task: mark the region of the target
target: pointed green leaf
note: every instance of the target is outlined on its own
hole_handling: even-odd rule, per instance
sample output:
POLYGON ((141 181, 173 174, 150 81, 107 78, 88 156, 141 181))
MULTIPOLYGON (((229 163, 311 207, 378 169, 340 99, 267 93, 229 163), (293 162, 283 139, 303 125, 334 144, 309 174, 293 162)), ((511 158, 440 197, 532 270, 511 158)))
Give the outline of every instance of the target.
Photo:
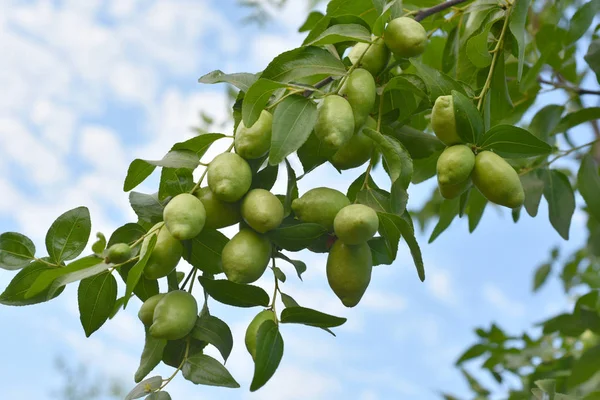
POLYGON ((186 242, 184 250, 183 258, 196 268, 209 274, 215 275, 222 272, 221 254, 224 247, 230 240, 218 230, 210 229, 204 229, 201 233, 189 241, 189 247, 186 242))
POLYGON ((248 90, 243 99, 242 106, 242 117, 245 127, 251 127, 259 118, 261 113, 267 104, 271 96, 276 90, 287 87, 286 83, 283 83, 261 78, 256 81, 248 90))
POLYGON ((210 315, 202 315, 197 321, 191 335, 196 339, 204 341, 215 346, 222 356, 225 362, 226 362, 231 352, 233 345, 233 337, 230 328, 225 322, 214 316, 210 315))
POLYGON ((0 268, 7 270, 16 270, 26 267, 35 257, 35 247, 32 241, 27 237, 19 233, 13 232, 5 232, 0 235, 0 268))
POLYGON ((117 284, 113 275, 107 271, 98 275, 89 278, 83 279, 80 283, 78 290, 78 302, 80 314, 80 319, 86 335, 88 337, 105 323, 113 310, 117 295, 117 284))
POLYGON ((144 348, 141 357, 139 366, 134 377, 134 381, 137 383, 141 382, 161 361, 163 356, 163 352, 168 340, 155 338, 150 335, 148 331, 146 331, 144 348))
POLYGON ((452 94, 451 93, 453 89, 465 95, 465 91, 462 85, 447 75, 437 70, 422 63, 416 59, 411 59, 410 61, 412 65, 414 65, 417 70, 417 74, 422 78, 429 92, 429 99, 433 102, 440 96, 452 94))
POLYGON ((252 285, 235 283, 227 280, 213 280, 206 277, 199 277, 198 279, 208 294, 216 300, 222 303, 238 307, 251 307, 260 306, 267 307, 269 303, 269 296, 262 288, 252 285))
MULTIPOLYGON (((178 152, 186 152, 188 157, 190 161, 190 166, 195 158, 200 159, 207 151, 214 142, 226 136, 220 133, 205 133, 207 134, 200 135, 183 142, 176 143, 171 149, 171 152, 177 151, 178 152), (192 157, 189 152, 195 153, 196 157, 192 157)), ((171 166, 177 168, 182 168, 177 166, 171 166)))
POLYGON ((253 392, 261 388, 272 377, 280 363, 284 349, 284 343, 276 323, 272 321, 268 320, 262 323, 259 328, 257 333, 256 350, 256 357, 254 373, 250 387, 250 391, 253 392))
POLYGON ((184 378, 196 384, 234 388, 239 388, 240 386, 225 367, 215 359, 207 355, 201 354, 197 354, 188 358, 183 366, 182 371, 184 378))
MULTIPOLYGON (((0 303, 9 306, 22 306, 31 305, 47 301, 47 292, 43 291, 35 296, 30 297, 26 297, 26 293, 41 274, 47 271, 51 271, 55 269, 41 261, 34 261, 19 271, 14 277, 0 296, 0 303)), ((60 290, 55 293, 53 297, 57 296, 63 291, 60 290)))
POLYGON ((240 73, 226 74, 219 70, 215 70, 205 75, 204 75, 198 79, 199 83, 209 84, 222 83, 228 83, 236 87, 242 91, 247 92, 249 87, 254 83, 257 79, 256 75, 249 73, 240 73))
POLYGON ((148 394, 157 390, 162 386, 163 380, 161 376, 154 376, 141 382, 134 387, 127 395, 124 400, 131 400, 140 398, 145 396, 148 394))
POLYGON ((273 243, 283 249, 291 251, 299 251, 308 247, 316 240, 326 233, 327 233, 327 229, 320 225, 315 223, 297 223, 291 225, 283 226, 268 232, 267 235, 273 243))
POLYGON ((575 200, 573 190, 567 176, 558 170, 546 170, 543 174, 544 186, 544 196, 548 202, 549 212, 549 218, 552 225, 559 234, 567 241, 569 237, 569 230, 572 216, 575 210, 575 200))
POLYGON ((510 125, 497 125, 492 128, 481 138, 480 147, 485 150, 492 150, 499 155, 506 158, 523 158, 548 154, 552 151, 552 147, 547 143, 521 128, 510 125))
POLYGON ((176 169, 172 168, 163 168, 161 174, 158 196, 158 198, 161 202, 170 196, 175 196, 182 193, 188 193, 194 186, 192 170, 185 168, 180 168, 176 169))
POLYGON ((571 374, 568 379, 568 383, 570 387, 574 387, 587 381, 599 371, 600 371, 600 363, 597 362, 600 358, 600 346, 595 346, 586 351, 579 359, 575 361, 571 370, 571 374))
POLYGON ((562 133, 574 127, 592 120, 600 119, 600 107, 589 107, 576 111, 572 112, 564 116, 554 131, 555 135, 556 134, 562 133))
POLYGON ((149 176, 150 176, 155 169, 157 165, 153 165, 144 160, 140 159, 134 159, 129 166, 126 177, 124 182, 123 191, 127 192, 131 190, 137 186, 145 180, 149 176))
POLYGON ((320 46, 328 44, 335 44, 340 42, 349 41, 368 43, 371 41, 371 34, 369 30, 363 26, 358 24, 337 24, 339 25, 334 25, 328 28, 320 35, 315 39, 306 45, 311 45, 320 46))
POLYGON ((583 158, 578 172, 577 181, 578 190, 584 199, 589 213, 595 217, 598 222, 600 222, 600 178, 599 169, 591 153, 589 153, 583 158))
POLYGON ((383 135, 377 131, 369 128, 364 128, 363 133, 369 137, 375 142, 382 153, 385 162, 385 166, 392 183, 399 179, 403 187, 407 188, 411 181, 413 169, 412 160, 408 152, 400 142, 395 138, 383 135))
POLYGON ((158 200, 158 193, 156 193, 151 195, 132 191, 129 196, 129 201, 132 208, 138 217, 140 221, 152 225, 162 221, 163 211, 165 203, 158 200))
POLYGON ((510 17, 509 28, 517 42, 518 48, 518 67, 517 80, 520 80, 522 75, 525 51, 525 26, 528 12, 531 0, 515 0, 515 2, 510 17))
POLYGON ((326 50, 318 47, 309 46, 299 48, 285 52, 276 57, 265 69, 261 75, 262 78, 280 82, 285 82, 296 81, 305 77, 317 75, 340 76, 346 74, 346 69, 343 63, 326 50))
POLYGON ((453 89, 451 93, 453 98, 454 112, 456 123, 457 132, 462 140, 467 143, 477 143, 484 130, 483 120, 479 112, 471 100, 461 93, 453 89))
POLYGON ((57 263, 64 261, 71 260, 79 256, 87 244, 91 230, 91 224, 89 210, 85 207, 79 207, 66 212, 57 218, 48 230, 45 241, 47 250, 51 259, 57 263))
POLYGON ((281 323, 294 323, 317 327, 323 327, 327 328, 336 327, 344 324, 347 320, 346 318, 338 317, 307 308, 303 307, 286 307, 281 314, 281 323))
MULTIPOLYGON (((143 271, 153 251, 157 241, 157 233, 152 233, 148 243, 148 245, 145 249, 146 252, 140 253, 140 258, 136 263, 129 271, 127 275, 126 289, 124 297, 124 308, 126 307, 131 296, 139 281, 142 276, 143 271)), ((163 225, 162 229, 166 229, 163 225)))

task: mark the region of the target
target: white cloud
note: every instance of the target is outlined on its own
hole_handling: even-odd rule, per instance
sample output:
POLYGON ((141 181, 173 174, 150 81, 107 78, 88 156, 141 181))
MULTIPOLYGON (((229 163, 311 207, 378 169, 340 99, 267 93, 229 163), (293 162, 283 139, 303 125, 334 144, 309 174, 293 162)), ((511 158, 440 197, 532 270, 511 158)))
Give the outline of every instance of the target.
POLYGON ((425 285, 432 295, 445 304, 454 306, 458 304, 457 289, 454 284, 450 271, 442 269, 429 267, 427 270, 427 278, 425 282, 425 285))
POLYGON ((485 301, 486 301, 502 313, 508 316, 516 318, 522 317, 526 314, 525 305, 518 301, 511 299, 504 291, 494 284, 490 283, 486 283, 482 289, 482 295, 485 301))

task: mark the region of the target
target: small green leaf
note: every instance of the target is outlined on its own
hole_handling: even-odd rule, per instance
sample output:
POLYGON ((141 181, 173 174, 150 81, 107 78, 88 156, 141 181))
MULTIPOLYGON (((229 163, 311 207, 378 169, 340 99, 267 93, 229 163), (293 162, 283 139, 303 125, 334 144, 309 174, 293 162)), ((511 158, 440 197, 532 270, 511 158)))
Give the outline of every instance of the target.
POLYGON ((235 86, 243 92, 247 92, 249 88, 257 79, 256 75, 249 73, 240 73, 226 74, 219 70, 215 70, 205 75, 204 75, 198 79, 199 83, 209 84, 222 83, 228 83, 235 86))
POLYGON ((305 174, 311 171, 317 167, 328 161, 328 159, 336 152, 329 149, 321 143, 314 133, 309 135, 309 136, 305 143, 296 151, 302 165, 305 174))
POLYGON ((561 116, 564 111, 564 106, 554 105, 547 105, 536 113, 531 122, 528 129, 532 134, 550 144, 550 137, 557 127, 561 120, 561 116))
MULTIPOLYGON (((278 327, 273 321, 267 320, 262 323, 258 329, 256 343, 256 357, 254 373, 250 387, 250 391, 253 392, 261 388, 272 377, 280 363, 284 349, 284 343, 278 327)), ((288 309, 287 307, 284 311, 288 309)))
MULTIPOLYGON (((66 267, 73 271, 54 278, 48 288, 47 297, 52 297, 56 291, 62 287, 74 282, 80 281, 84 279, 92 277, 102 273, 110 268, 110 264, 104 263, 102 259, 94 255, 79 259, 71 263, 66 267)), ((61 269, 62 272, 65 269, 61 269)))
POLYGON ((273 243, 283 249, 291 251, 299 251, 308 247, 316 240, 326 233, 327 229, 320 225, 315 223, 296 223, 291 225, 283 226, 268 232, 267 235, 273 243))
POLYGON ((575 361, 571 370, 571 374, 568 379, 569 387, 574 387, 587 381, 600 370, 600 363, 597 362, 600 358, 600 346, 596 346, 586 351, 579 359, 575 361))
POLYGON ((129 166, 126 177, 124 182, 123 191, 127 192, 131 190, 137 186, 145 180, 156 169, 156 165, 153 165, 144 160, 140 159, 134 159, 129 166))
POLYGON ((215 275, 222 272, 221 254, 224 247, 229 241, 227 237, 217 230, 211 229, 203 229, 201 233, 189 241, 189 247, 186 242, 183 258, 196 268, 209 274, 215 275))
POLYGON ((397 139, 387 136, 385 136, 375 130, 368 128, 364 128, 362 132, 373 140, 374 140, 383 155, 385 166, 392 183, 399 179, 403 187, 407 188, 411 181, 413 168, 412 161, 408 152, 404 147, 397 139))
MULTIPOLYGON (((16 274, 2 294, 0 294, 0 303, 9 306, 22 306, 31 305, 43 302, 48 301, 47 294, 44 290, 37 295, 32 297, 26 297, 26 293, 41 274, 47 271, 51 271, 55 269, 41 261, 34 261, 22 269, 16 274)), ((54 294, 54 297, 58 296, 62 291, 61 289, 54 294)))
POLYGON ((257 173, 252 179, 252 189, 257 188, 261 188, 267 190, 271 190, 273 187, 277 179, 279 168, 276 166, 267 165, 267 166, 257 173))
POLYGON ((594 39, 590 44, 587 52, 584 58, 590 67, 592 71, 596 74, 596 79, 600 84, 600 39, 594 39))
POLYGON ((439 153, 444 150, 446 146, 436 137, 434 135, 426 133, 406 125, 404 126, 393 129, 384 126, 382 130, 385 135, 394 137, 399 140, 409 153, 413 160, 420 159, 424 159, 430 157, 435 153, 439 153))
POLYGON ((420 280, 425 281, 425 271, 421 251, 416 239, 413 227, 407 220, 400 216, 392 214, 378 212, 378 216, 380 221, 379 233, 388 241, 389 254, 393 260, 396 258, 399 240, 402 236, 409 247, 420 280))
POLYGON ((285 159, 286 168, 287 176, 287 186, 285 198, 283 205, 284 205, 284 209, 285 215, 289 215, 291 212, 291 203, 297 198, 299 194, 297 184, 297 179, 296 174, 293 168, 287 159, 285 159))
POLYGON ((7 270, 16 270, 21 269, 28 265, 35 257, 35 247, 32 241, 27 237, 19 233, 13 232, 5 232, 0 235, 0 268, 7 270))
POLYGON ((106 248, 106 242, 107 242, 106 238, 103 233, 99 232, 97 232, 96 237, 97 237, 97 241, 92 245, 92 250, 95 254, 100 255, 101 255, 106 248))
MULTIPOLYGON (((141 238, 147 231, 141 226, 135 223, 128 223, 116 229, 110 237, 107 244, 107 248, 109 248, 113 245, 119 243, 125 243, 129 244, 134 242, 141 238)), ((132 248, 132 256, 137 255, 137 251, 138 247, 132 248)))
POLYGON ((594 17, 600 14, 600 0, 590 0, 579 7, 573 16, 569 19, 569 28, 566 39, 567 43, 566 44, 574 43, 582 37, 589 28, 594 20, 594 17))
POLYGON ((174 150, 170 151, 160 160, 144 160, 148 163, 152 165, 168 168, 179 169, 195 169, 199 164, 199 159, 198 155, 194 152, 186 149, 180 150, 174 150))
POLYGON ((468 219, 469 229, 470 234, 475 230, 479 223, 482 217, 488 202, 486 198, 476 189, 471 189, 469 197, 467 204, 466 212, 468 219))
POLYGON ((452 94, 451 93, 453 89, 465 95, 465 91, 462 85, 447 75, 437 70, 422 63, 416 59, 411 59, 410 61, 412 65, 414 65, 417 70, 417 74, 422 78, 426 85, 429 93, 429 99, 433 102, 440 96, 452 94))
POLYGON ((569 230, 572 216, 575 210, 575 200, 573 190, 567 176, 558 170, 546 170, 543 174, 544 186, 544 196, 548 202, 549 212, 549 218, 552 225, 559 234, 567 241, 569 237, 569 230))
POLYGON ((157 390, 162 386, 163 380, 161 376, 154 376, 143 381, 137 384, 127 395, 124 400, 131 400, 140 398, 145 396, 148 394, 157 390))
POLYGON ((286 280, 286 276, 284 272, 279 268, 275 266, 274 268, 273 266, 273 271, 276 278, 277 279, 281 282, 284 283, 286 280))
POLYGON ((141 357, 139 366, 134 377, 134 381, 137 383, 141 382, 161 361, 163 356, 163 352, 168 340, 155 338, 146 331, 144 348, 141 357))
POLYGON ((467 143, 477 143, 484 130, 483 120, 479 112, 471 100, 461 93, 453 89, 451 93, 453 98, 454 112, 456 123, 457 132, 462 140, 467 143))
POLYGON ((324 16, 321 12, 317 11, 311 11, 308 15, 305 21, 302 25, 298 30, 298 32, 304 32, 312 30, 314 27, 324 16))
POLYGON ((577 181, 578 189, 585 201, 587 206, 588 212, 600 223, 600 180, 599 169, 591 153, 588 153, 581 162, 577 177, 577 181))
POLYGON ((343 63, 326 50, 318 47, 310 46, 299 48, 285 52, 276 57, 271 62, 265 69, 261 75, 262 78, 280 82, 284 82, 297 81, 302 78, 317 75, 341 76, 346 73, 346 69, 343 63))
POLYGON ((307 270, 307 266, 306 265, 303 261, 297 260, 293 260, 286 256, 285 254, 279 252, 275 254, 275 257, 282 259, 293 265, 295 269, 300 280, 302 280, 302 279, 301 275, 307 270))
POLYGON ((548 154, 552 151, 552 147, 547 143, 521 128, 510 125, 497 125, 490 129, 480 140, 480 147, 485 150, 492 150, 499 155, 505 158, 523 158, 548 154))
POLYGON ((98 275, 84 279, 80 283, 78 290, 78 302, 80 314, 80 319, 86 335, 88 337, 105 323, 113 310, 117 295, 117 282, 112 274, 107 271, 98 275))
POLYGON ((272 94, 279 89, 286 88, 287 84, 261 78, 256 81, 248 90, 243 98, 242 107, 242 117, 245 127, 251 127, 259 118, 261 113, 267 104, 272 94))
POLYGON ((225 367, 215 359, 207 355, 201 354, 197 354, 189 357, 183 366, 182 371, 184 378, 196 384, 234 388, 239 388, 240 386, 225 367))
POLYGON ((299 307, 299 304, 290 296, 282 292, 280 292, 281 296, 281 299, 285 307, 299 307))
MULTIPOLYGON (((131 296, 139 281, 142 276, 143 271, 153 251, 157 241, 157 233, 152 233, 147 246, 144 253, 140 253, 140 258, 136 263, 129 271, 127 275, 126 289, 124 297, 124 308, 126 307, 131 296)), ((163 225, 162 229, 166 229, 163 225)))
POLYGON ((518 48, 518 67, 517 80, 520 81, 522 75, 525 51, 525 28, 527 16, 531 0, 515 0, 515 2, 510 17, 509 28, 517 42, 518 48))
POLYGON ((204 341, 215 346, 222 356, 225 362, 226 362, 231 352, 233 345, 233 337, 230 328, 225 322, 214 316, 210 315, 202 315, 197 321, 191 335, 196 339, 204 341))
POLYGON ((439 213, 439 219, 429 239, 429 243, 431 243, 444 231, 448 228, 454 219, 458 215, 459 209, 459 197, 451 200, 444 199, 441 205, 439 213))
POLYGON ((281 314, 281 323, 294 323, 317 327, 326 328, 336 327, 344 324, 347 320, 346 318, 338 317, 307 308, 301 307, 286 307, 281 314))
POLYGON ((484 354, 489 350, 487 345, 479 344, 475 344, 465 351, 459 358, 456 362, 456 365, 459 365, 466 361, 479 357, 484 354))
POLYGON ((334 25, 328 28, 320 35, 315 39, 305 45, 311 45, 320 46, 328 44, 335 44, 340 42, 349 41, 368 43, 371 41, 371 34, 369 30, 363 26, 358 24, 337 24, 339 25, 334 25))
POLYGON ((391 213, 391 204, 390 193, 378 188, 374 188, 368 187, 369 188, 362 189, 356 194, 356 198, 355 200, 357 203, 366 205, 378 212, 391 213))
POLYGON ((47 250, 52 260, 57 263, 64 261, 71 260, 79 256, 87 244, 91 230, 91 224, 89 210, 85 207, 79 207, 64 213, 56 219, 48 230, 45 241, 47 250))
POLYGON ((162 391, 158 391, 160 392, 154 392, 144 399, 146 400, 170 400, 172 399, 168 392, 162 391))
POLYGON ((537 214, 539 206, 544 189, 544 182, 539 176, 538 171, 532 171, 520 177, 522 185, 524 190, 525 196, 525 200, 524 205, 527 212, 531 217, 535 217, 537 214))
POLYGON ((182 193, 189 193, 194 186, 192 170, 185 168, 163 168, 161 174, 159 187, 158 198, 161 202, 170 196, 175 196, 182 193))
MULTIPOLYGON (((189 152, 195 153, 197 159, 200 159, 206 152, 214 142, 226 136, 220 133, 205 133, 207 134, 200 135, 183 142, 176 143, 171 149, 171 152, 178 151, 187 151, 190 161, 190 165, 195 158, 190 155, 189 152)), ((180 168, 179 166, 174 168, 180 168)))
POLYGON ((260 306, 267 307, 269 303, 269 296, 263 289, 257 286, 236 283, 226 280, 214 280, 204 277, 199 277, 198 279, 208 294, 216 300, 222 303, 238 307, 251 307, 260 306))
POLYGON ((152 225, 162 221, 163 211, 165 204, 158 199, 158 193, 150 195, 137 192, 130 192, 129 199, 130 204, 140 221, 152 225))
POLYGON ((589 107, 576 111, 572 112, 564 116, 554 131, 555 134, 563 133, 570 129, 574 127, 592 120, 600 119, 600 107, 589 107))
POLYGON ((537 268, 535 272, 533 284, 533 290, 534 292, 538 290, 546 281, 550 273, 552 268, 551 264, 544 264, 537 268))

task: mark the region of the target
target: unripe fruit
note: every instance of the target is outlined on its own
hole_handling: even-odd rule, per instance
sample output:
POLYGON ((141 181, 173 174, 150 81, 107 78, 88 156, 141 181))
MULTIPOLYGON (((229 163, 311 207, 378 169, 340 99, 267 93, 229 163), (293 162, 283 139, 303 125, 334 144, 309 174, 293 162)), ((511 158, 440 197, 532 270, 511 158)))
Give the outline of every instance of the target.
POLYGON ((418 22, 411 18, 405 17, 400 17, 389 22, 384 33, 384 39, 385 43, 390 50, 396 57, 405 58, 415 57, 423 53, 425 49, 427 41, 427 33, 423 26, 418 22))
POLYGON ((295 214, 302 222, 311 223, 316 223, 321 225, 330 231, 333 230, 334 219, 340 210, 350 204, 350 201, 344 194, 337 190, 325 187, 318 187, 307 191, 302 197, 293 200, 291 207, 295 214))
POLYGON ((176 290, 168 293, 159 301, 154 310, 153 322, 149 329, 149 333, 155 338, 173 340, 181 339, 190 333, 194 327, 198 316, 198 308, 196 300, 190 293, 180 290, 176 290))
POLYGON ((254 317, 247 328, 245 336, 245 341, 246 347, 251 356, 255 361, 256 355, 256 349, 257 335, 261 324, 266 321, 270 320, 276 323, 276 317, 273 311, 269 310, 263 310, 254 317))
POLYGON ((459 196, 468 190, 472 185, 472 180, 470 179, 465 180, 465 181, 454 184, 438 184, 441 196, 447 199, 453 199, 459 196))
POLYGON ((365 242, 374 236, 377 231, 379 226, 379 222, 377 214, 372 208, 361 204, 352 204, 343 208, 336 216, 334 220, 334 230, 337 237, 344 243, 350 245, 357 245, 365 242))
POLYGON ((240 207, 239 203, 230 203, 219 200, 210 189, 209 187, 204 187, 197 190, 194 194, 203 203, 206 213, 205 228, 212 229, 218 229, 236 224, 241 221, 240 207))
POLYGON ((520 207, 524 201, 524 191, 518 175, 511 165, 506 162, 502 157, 489 151, 482 151, 475 157, 475 166, 472 175, 473 183, 488 200, 494 203, 510 208, 520 207))
POLYGON ((369 115, 364 126, 330 158, 331 164, 340 170, 345 170, 358 167, 362 165, 370 159, 374 148, 374 141, 364 134, 362 129, 366 128, 376 129, 377 122, 369 115))
POLYGON ((354 116, 349 102, 344 98, 338 95, 327 95, 324 99, 319 110, 316 124, 314 128, 314 132, 317 137, 327 149, 338 149, 351 138, 354 132, 354 116))
POLYGON ((147 299, 142 305, 138 313, 138 317, 142 323, 146 326, 150 326, 153 322, 154 312, 156 307, 158 303, 166 294, 162 293, 153 296, 147 299))
POLYGON ((359 42, 353 47, 348 56, 352 63, 356 64, 362 55, 365 53, 360 62, 359 67, 363 68, 370 72, 375 77, 381 73, 388 63, 390 55, 389 51, 382 38, 377 38, 371 46, 367 43, 359 42))
POLYGON ((206 216, 206 212, 203 204, 198 198, 191 194, 187 193, 183 193, 174 197, 165 207, 163 213, 163 217, 166 227, 174 238, 180 240, 186 240, 191 239, 198 235, 202 230, 205 224, 206 216))
POLYGON ((437 178, 440 191, 443 197, 450 199, 456 197, 462 193, 470 186, 470 177, 475 164, 475 156, 470 148, 464 145, 455 145, 445 149, 437 160, 437 178))
POLYGON ((439 96, 436 100, 432 110, 431 121, 432 128, 436 136, 444 143, 449 146, 463 142, 458 135, 456 125, 453 102, 453 98, 450 94, 446 96, 439 96))
POLYGON ((132 251, 130 246, 125 243, 118 243, 113 245, 108 249, 107 253, 106 262, 109 263, 119 264, 125 262, 131 258, 132 251))
MULTIPOLYGON (((156 244, 144 269, 144 275, 149 279, 155 280, 166 276, 175 269, 183 253, 183 247, 180 241, 172 237, 167 228, 160 222, 153 226, 149 232, 150 233, 158 230, 156 244)), ((144 254, 153 235, 149 234, 142 242, 141 254, 144 254)))
POLYGON ((260 233, 264 233, 278 227, 281 223, 284 217, 284 208, 280 200, 270 192, 264 189, 252 189, 243 199, 241 205, 241 213, 244 220, 251 228, 260 233))
POLYGON ((216 197, 223 201, 232 203, 240 200, 249 189, 252 181, 252 172, 249 165, 243 158, 236 154, 232 153, 222 153, 213 159, 209 165, 207 175, 208 185, 216 197))
POLYGON ((261 277, 268 265, 271 255, 271 244, 267 237, 248 229, 242 229, 225 245, 222 251, 222 268, 228 279, 233 282, 242 284, 251 283, 257 280, 261 277))
POLYGON ((354 125, 356 130, 360 129, 364 124, 375 103, 376 97, 376 85, 373 76, 365 69, 358 68, 351 72, 340 92, 347 100, 350 104, 354 117, 354 125))
POLYGON ((273 119, 272 114, 265 110, 263 110, 260 115, 258 120, 249 128, 245 126, 243 121, 241 121, 237 128, 234 141, 236 153, 246 159, 255 159, 265 155, 268 151, 271 144, 272 122, 273 119))
POLYGON ((366 290, 371 280, 372 264, 372 257, 370 247, 366 242, 358 245, 347 245, 338 239, 332 247, 329 253, 327 261, 326 270, 328 282, 331 288, 346 307, 353 307, 358 304, 366 290))

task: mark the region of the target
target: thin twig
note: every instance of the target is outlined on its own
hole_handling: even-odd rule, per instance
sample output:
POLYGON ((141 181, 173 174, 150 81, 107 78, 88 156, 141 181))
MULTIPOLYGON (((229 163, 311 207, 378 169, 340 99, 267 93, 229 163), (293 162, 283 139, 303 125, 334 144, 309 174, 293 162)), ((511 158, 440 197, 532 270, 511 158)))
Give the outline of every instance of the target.
POLYGON ((556 88, 564 89, 570 91, 579 95, 600 95, 600 90, 591 90, 565 84, 562 83, 549 81, 539 77, 538 80, 539 83, 550 85, 556 88))
MULTIPOLYGON (((319 89, 323 87, 332 82, 333 82, 334 78, 330 76, 320 81, 314 85, 314 88, 319 89)), ((301 94, 305 97, 308 97, 315 91, 311 89, 307 89, 301 94)))
POLYGON ((451 0, 446 2, 445 2, 427 9, 423 9, 418 11, 415 15, 414 19, 417 21, 421 21, 426 18, 430 16, 445 10, 459 4, 466 2, 468 0, 451 0))

